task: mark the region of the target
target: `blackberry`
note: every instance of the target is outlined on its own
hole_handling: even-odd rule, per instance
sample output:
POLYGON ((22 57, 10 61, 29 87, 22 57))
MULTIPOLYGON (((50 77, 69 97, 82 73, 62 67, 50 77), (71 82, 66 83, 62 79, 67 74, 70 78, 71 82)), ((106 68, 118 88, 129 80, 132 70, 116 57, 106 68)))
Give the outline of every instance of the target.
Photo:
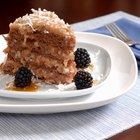
POLYGON ((74 81, 77 89, 80 90, 78 89, 83 89, 92 87, 93 81, 93 79, 90 73, 85 71, 79 70, 81 71, 78 71, 74 78, 74 81))
POLYGON ((75 53, 75 60, 77 69, 78 68, 85 68, 89 66, 91 62, 90 56, 86 49, 82 48, 79 48, 75 51, 74 55, 75 53))
POLYGON ((25 87, 30 85, 32 81, 31 82, 33 74, 32 73, 27 67, 20 67, 17 71, 15 75, 14 83, 16 87, 24 88, 25 87))

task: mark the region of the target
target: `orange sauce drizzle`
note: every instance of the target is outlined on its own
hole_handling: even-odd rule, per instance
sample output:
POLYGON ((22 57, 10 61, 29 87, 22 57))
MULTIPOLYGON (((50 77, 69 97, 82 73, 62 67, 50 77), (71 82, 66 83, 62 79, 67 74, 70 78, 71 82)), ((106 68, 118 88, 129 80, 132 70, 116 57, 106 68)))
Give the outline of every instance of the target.
MULTIPOLYGON (((24 88, 20 88, 18 87, 12 86, 5 88, 6 90, 17 91, 30 92, 34 92, 38 90, 40 86, 38 84, 40 83, 36 82, 32 82, 31 85, 24 88)), ((7 86, 11 84, 12 83, 8 83, 7 86)))
POLYGON ((94 70, 94 65, 92 64, 90 64, 89 67, 90 70, 94 70))
POLYGON ((100 81, 95 79, 94 81, 93 79, 93 84, 95 84, 95 85, 99 83, 100 81))

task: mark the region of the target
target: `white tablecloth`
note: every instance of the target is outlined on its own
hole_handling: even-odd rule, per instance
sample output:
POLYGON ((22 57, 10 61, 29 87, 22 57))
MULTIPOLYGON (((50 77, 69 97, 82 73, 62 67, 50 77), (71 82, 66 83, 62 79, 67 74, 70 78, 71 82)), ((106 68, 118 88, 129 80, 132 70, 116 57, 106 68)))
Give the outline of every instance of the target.
MULTIPOLYGON (((140 123, 140 71, 138 77, 138 78, 136 83, 134 87, 129 91, 120 97, 110 104, 98 108, 82 111, 65 113, 49 114, 42 115, 40 114, 36 115, 18 114, 12 114, 0 113, 0 140, 98 140, 107 138, 123 131, 127 129, 140 123)), ((75 31, 82 31, 90 29, 96 28, 104 24, 123 17, 128 18, 140 23, 140 19, 138 18, 122 12, 117 12, 112 14, 83 22, 78 23, 72 25, 75 31)))

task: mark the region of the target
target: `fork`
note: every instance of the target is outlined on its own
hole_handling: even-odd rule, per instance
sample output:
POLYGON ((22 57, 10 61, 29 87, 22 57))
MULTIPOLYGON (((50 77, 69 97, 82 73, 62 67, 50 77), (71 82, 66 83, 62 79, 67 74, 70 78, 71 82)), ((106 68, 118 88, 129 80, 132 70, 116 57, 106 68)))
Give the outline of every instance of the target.
MULTIPOLYGON (((140 42, 137 42, 129 38, 126 34, 126 33, 123 32, 125 31, 121 31, 123 30, 119 28, 117 24, 116 26, 116 23, 113 22, 113 23, 106 24, 105 26, 109 31, 112 35, 113 36, 121 40, 127 44, 128 46, 139 45, 140 45, 140 42)), ((140 49, 139 46, 138 48, 140 49)))

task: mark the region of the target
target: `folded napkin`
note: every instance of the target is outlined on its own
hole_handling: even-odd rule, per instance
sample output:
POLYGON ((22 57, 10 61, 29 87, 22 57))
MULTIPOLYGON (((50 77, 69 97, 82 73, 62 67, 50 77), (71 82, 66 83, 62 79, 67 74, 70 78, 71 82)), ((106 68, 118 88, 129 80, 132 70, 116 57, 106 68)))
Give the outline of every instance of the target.
MULTIPOLYGON (((121 19, 120 19, 114 22, 130 37, 128 38, 130 38, 138 42, 140 42, 140 24, 134 22, 130 20, 123 18, 121 19)), ((132 45, 134 46, 130 47, 133 52, 135 56, 137 61, 138 67, 140 70, 140 45, 132 45)), ((95 29, 91 30, 88 30, 88 32, 91 32, 103 34, 111 36, 111 33, 107 30, 105 26, 95 29)))

